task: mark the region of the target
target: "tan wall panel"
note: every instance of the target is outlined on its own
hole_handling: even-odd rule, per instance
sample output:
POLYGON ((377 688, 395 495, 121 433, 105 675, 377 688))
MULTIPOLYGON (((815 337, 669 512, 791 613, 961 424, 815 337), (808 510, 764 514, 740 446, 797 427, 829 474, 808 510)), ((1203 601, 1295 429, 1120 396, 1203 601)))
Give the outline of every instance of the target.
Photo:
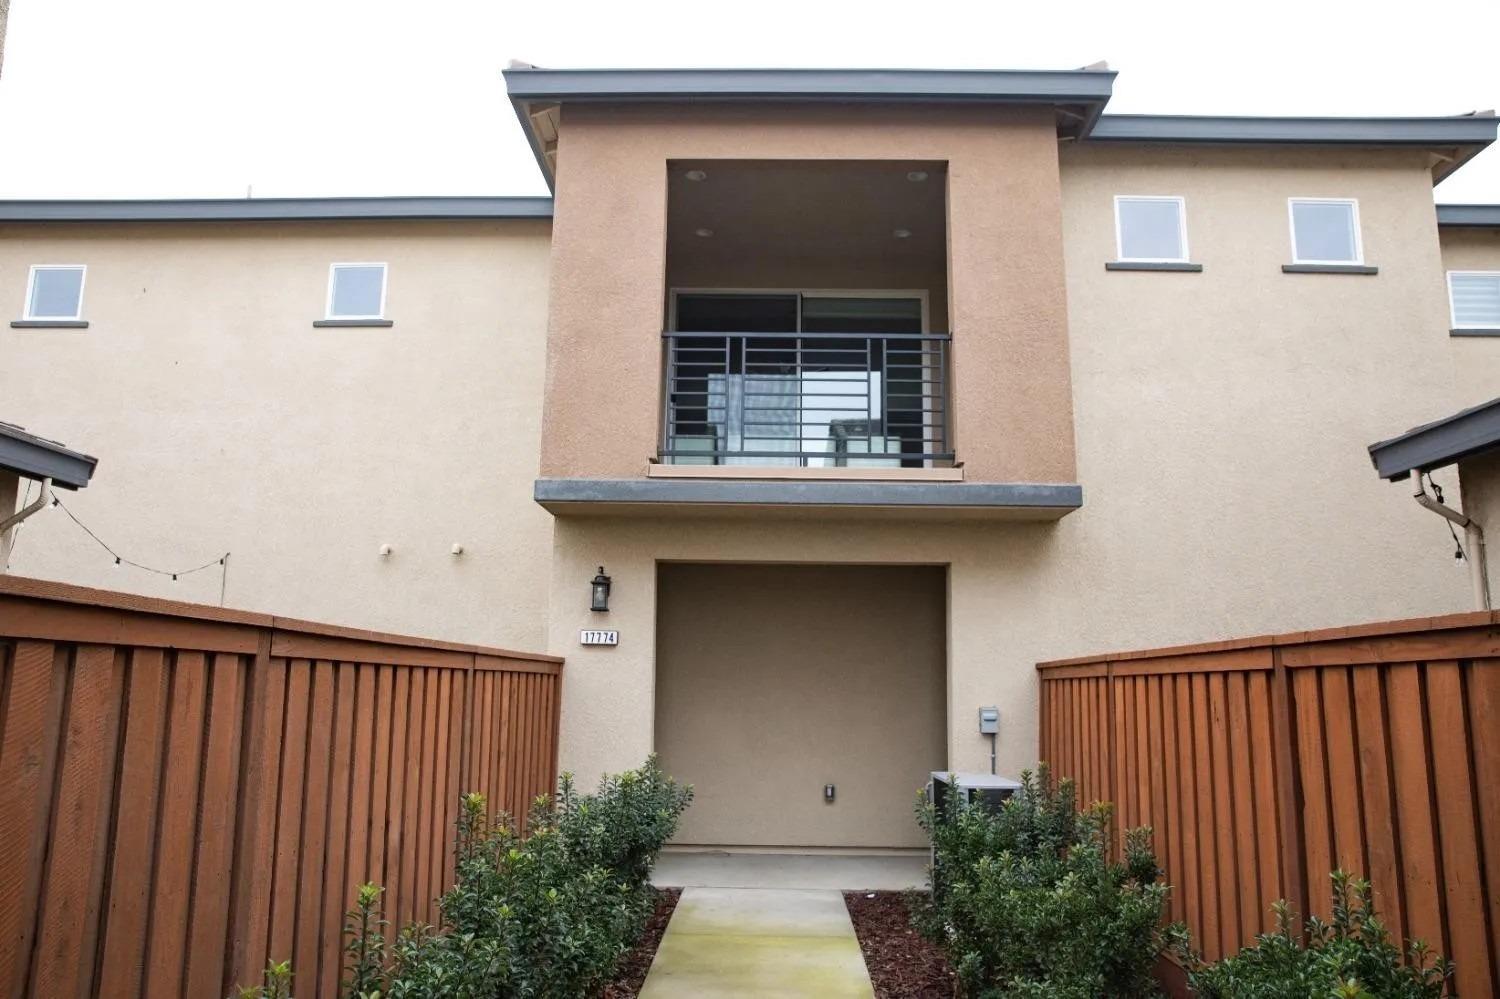
MULTIPOLYGON (((1500 395, 1500 337, 1451 337, 1450 345, 1457 388, 1454 410, 1487 401, 1500 395)), ((1444 227, 1439 230, 1440 234, 1443 274, 1441 278, 1446 296, 1446 270, 1483 270, 1500 271, 1500 229, 1460 228, 1444 227)), ((1445 310, 1445 324, 1452 318, 1445 310)))
POLYGON ((665 564, 658 573, 656 748, 671 774, 696 786, 695 800, 675 838, 679 843, 773 846, 921 847, 923 835, 911 820, 912 799, 930 771, 946 766, 944 571, 936 567, 861 567, 665 564), (835 803, 823 802, 825 783, 837 785, 835 803))
POLYGON ((1500 452, 1493 452, 1463 461, 1459 466, 1462 489, 1462 510, 1479 524, 1484 535, 1489 588, 1492 605, 1500 596, 1500 452))
MULTIPOLYGON (((159 567, 192 567, 231 550, 226 599, 229 605, 372 628, 532 648, 544 639, 545 596, 533 581, 545 575, 551 519, 530 500, 539 444, 549 225, 529 222, 287 224, 6 227, 0 242, 0 321, 20 318, 29 264, 86 263, 85 331, 0 329, 0 417, 94 455, 101 460, 92 484, 63 502, 125 557, 159 567), (329 264, 335 261, 388 262, 387 329, 321 329, 329 264), (376 555, 382 542, 395 548, 389 560, 376 555), (467 549, 460 559, 448 554, 455 541, 467 549)), ((152 595, 219 603, 218 567, 177 581, 120 568, 58 509, 26 523, 11 572, 152 595)))
POLYGON ((858 110, 799 108, 673 108, 668 117, 658 109, 582 106, 567 109, 561 126, 548 349, 548 384, 541 473, 549 477, 639 477, 658 444, 660 412, 660 341, 666 268, 667 161, 678 159, 880 159, 948 161, 949 321, 954 332, 955 445, 972 480, 1073 482, 1074 466, 1058 209, 1055 127, 1049 111, 1020 109, 858 110))

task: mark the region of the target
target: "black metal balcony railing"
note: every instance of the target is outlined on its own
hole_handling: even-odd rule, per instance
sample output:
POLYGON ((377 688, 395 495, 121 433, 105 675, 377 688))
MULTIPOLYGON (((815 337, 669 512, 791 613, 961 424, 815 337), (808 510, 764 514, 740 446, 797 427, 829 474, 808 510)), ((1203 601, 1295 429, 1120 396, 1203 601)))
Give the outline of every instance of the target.
POLYGON ((667 464, 832 467, 922 467, 951 465, 954 458, 948 436, 948 335, 817 333, 713 333, 665 332, 666 385, 661 458, 667 464))

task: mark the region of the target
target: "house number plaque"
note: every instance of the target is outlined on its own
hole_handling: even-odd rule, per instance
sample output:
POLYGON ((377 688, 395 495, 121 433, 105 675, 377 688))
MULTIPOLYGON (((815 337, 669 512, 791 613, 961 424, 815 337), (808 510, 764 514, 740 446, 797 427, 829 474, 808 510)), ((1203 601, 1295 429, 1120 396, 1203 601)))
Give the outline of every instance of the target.
POLYGON ((585 646, 618 646, 618 630, 581 630, 580 635, 580 643, 585 646))

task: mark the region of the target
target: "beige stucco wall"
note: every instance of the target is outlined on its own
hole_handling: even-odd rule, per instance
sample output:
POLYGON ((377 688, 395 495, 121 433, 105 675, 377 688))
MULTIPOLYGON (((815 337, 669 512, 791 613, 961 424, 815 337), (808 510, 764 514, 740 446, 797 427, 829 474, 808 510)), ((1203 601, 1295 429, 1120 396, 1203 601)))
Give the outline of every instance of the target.
POLYGON ((1459 473, 1463 489, 1463 511, 1480 525, 1485 540, 1488 588, 1492 605, 1500 598, 1500 451, 1492 451, 1486 454, 1469 459, 1459 464, 1459 473))
POLYGON ((547 477, 639 478, 658 447, 668 160, 755 159, 861 159, 946 160, 948 168, 949 318, 954 334, 954 439, 971 480, 1072 482, 1074 461, 1058 204, 1055 127, 1050 109, 930 109, 710 107, 634 108, 585 105, 566 108, 560 130, 542 472, 547 477))
MULTIPOLYGON (((85 331, 0 329, 0 416, 100 458, 94 482, 63 502, 125 557, 160 567, 193 567, 229 550, 228 605, 387 630, 537 650, 544 643, 551 519, 529 499, 537 468, 549 226, 533 222, 96 226, 7 227, 0 235, 0 320, 19 318, 30 263, 86 263, 85 331), (388 329, 317 329, 332 261, 388 261, 388 329), (394 546, 389 559, 376 555, 382 542, 394 546)), ((25 525, 13 559, 13 573, 211 603, 219 601, 218 568, 177 581, 119 568, 58 510, 47 510, 25 525)))
POLYGON ((987 746, 972 719, 982 703, 1000 706, 999 768, 1011 774, 1036 761, 1036 661, 1070 655, 1468 609, 1470 587, 1439 522, 1410 501, 1405 487, 1380 481, 1369 463, 1367 444, 1457 409, 1429 175, 1417 154, 1091 148, 1063 152, 1062 182, 1072 386, 1083 508, 1055 523, 912 523, 738 518, 727 520, 565 518, 556 523, 552 607, 552 648, 569 656, 563 707, 563 763, 586 775, 630 765, 652 748, 655 560, 714 560, 941 564, 949 567, 948 666, 949 763, 958 769, 987 770, 987 746), (1114 251, 1112 197, 1116 194, 1183 194, 1188 200, 1190 243, 1202 274, 1105 272, 1114 251), (1288 256, 1287 196, 1359 197, 1367 258, 1381 269, 1375 277, 1282 274, 1288 256), (577 629, 601 624, 587 609, 587 581, 602 562, 616 581, 608 626, 622 631, 617 649, 579 649, 577 629))
MULTIPOLYGON (((1490 400, 1500 395, 1500 336, 1488 337, 1451 337, 1450 347, 1457 386, 1454 410, 1490 400)), ((1446 295, 1446 270, 1485 270, 1500 271, 1500 229, 1443 227, 1440 232, 1443 274, 1439 277, 1446 295)))
POLYGON ((662 564, 659 569, 655 722, 656 748, 669 772, 694 784, 697 794, 676 835, 677 843, 764 846, 921 847, 924 837, 911 820, 911 802, 931 771, 946 767, 946 582, 941 567, 880 567, 662 564), (834 802, 824 801, 823 787, 835 784, 834 802))

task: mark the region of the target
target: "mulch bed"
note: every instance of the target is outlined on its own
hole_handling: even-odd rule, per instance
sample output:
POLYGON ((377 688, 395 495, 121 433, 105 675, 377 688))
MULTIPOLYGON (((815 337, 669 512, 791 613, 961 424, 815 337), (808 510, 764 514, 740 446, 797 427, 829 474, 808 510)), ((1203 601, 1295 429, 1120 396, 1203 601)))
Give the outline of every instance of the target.
POLYGON ((921 936, 911 924, 910 910, 901 892, 846 892, 844 896, 864 957, 877 999, 951 999, 955 994, 954 974, 943 952, 921 936))
POLYGON ((640 941, 621 961, 617 969, 615 978, 598 993, 597 999, 634 999, 642 987, 657 949, 681 894, 681 890, 676 888, 657 889, 657 904, 640 941))

